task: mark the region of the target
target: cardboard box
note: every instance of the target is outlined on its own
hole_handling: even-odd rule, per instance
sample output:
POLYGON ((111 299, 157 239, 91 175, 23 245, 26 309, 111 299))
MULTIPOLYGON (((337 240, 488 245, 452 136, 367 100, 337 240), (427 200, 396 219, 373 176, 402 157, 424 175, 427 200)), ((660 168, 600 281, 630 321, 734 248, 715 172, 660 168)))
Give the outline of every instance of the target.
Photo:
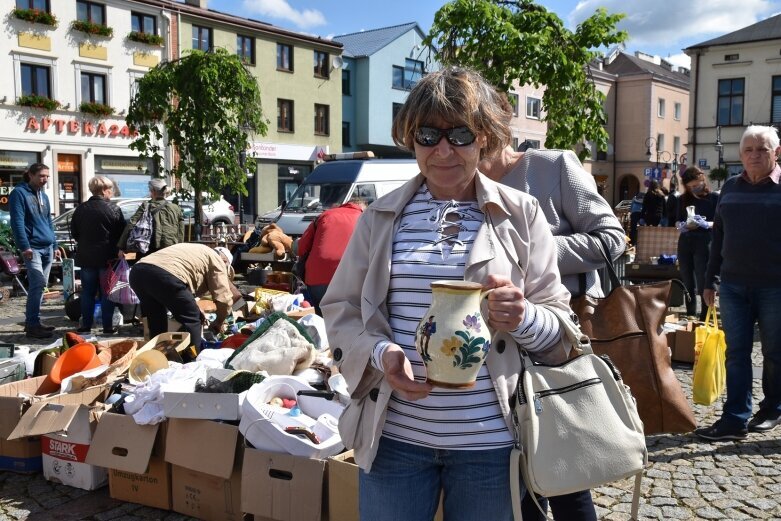
POLYGON ((101 386, 91 387, 75 393, 47 395, 42 395, 40 391, 48 385, 45 376, 14 382, 0 386, 0 470, 5 470, 19 472, 38 472, 42 470, 41 441, 37 436, 9 441, 8 438, 17 426, 23 414, 30 406, 32 396, 41 403, 82 404, 90 404, 104 395, 106 389, 101 386))
POLYGON ((672 359, 679 362, 694 363, 695 359, 695 331, 683 330, 678 330, 674 332, 674 348, 672 352, 672 359))
MULTIPOLYGON (((244 512, 252 514, 265 520, 284 521, 320 521, 323 513, 328 511, 323 505, 326 461, 246 448, 244 454, 242 473, 241 507, 244 512)), ((330 518, 336 520, 343 521, 342 518, 330 518)))
MULTIPOLYGON (((179 332, 182 327, 182 324, 172 318, 168 318, 167 332, 172 333, 179 332)), ((142 317, 141 321, 143 330, 143 336, 144 342, 149 342, 151 338, 146 317, 142 317)))
POLYGON ((171 509, 171 465, 164 461, 165 441, 165 424, 153 425, 137 425, 131 416, 116 414, 107 412, 98 417, 98 423, 86 462, 108 468, 109 482, 109 491, 112 498, 167 510, 171 509))
MULTIPOLYGON (((328 459, 328 518, 332 521, 359 521, 358 500, 358 477, 359 468, 355 463, 352 451, 348 451, 328 459)), ((433 521, 443 521, 443 514, 442 499, 440 504, 433 521)))
POLYGON ((40 436, 44 478, 50 481, 86 490, 94 490, 106 484, 108 479, 106 469, 85 463, 86 458, 92 438, 92 433, 96 417, 89 407, 82 405, 66 405, 48 402, 39 402, 32 405, 19 421, 17 426, 9 436, 9 440, 30 436, 40 436))
POLYGON ((172 464, 172 505, 174 511, 208 521, 240 521, 243 517, 241 507, 241 476, 242 446, 239 442, 239 432, 236 426, 206 420, 184 419, 169 419, 166 440, 165 460, 172 464))
POLYGON ((240 419, 239 408, 239 395, 234 393, 195 393, 165 392, 162 401, 163 412, 167 418, 203 419, 220 420, 236 420, 240 419))

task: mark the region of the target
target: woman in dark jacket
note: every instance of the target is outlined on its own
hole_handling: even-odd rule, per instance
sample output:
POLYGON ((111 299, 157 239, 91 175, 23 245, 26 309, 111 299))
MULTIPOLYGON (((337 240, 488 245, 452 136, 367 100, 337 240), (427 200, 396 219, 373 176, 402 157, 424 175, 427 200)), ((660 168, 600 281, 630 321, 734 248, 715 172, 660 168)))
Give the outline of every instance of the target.
POLYGON ((642 218, 647 226, 659 226, 661 222, 665 206, 665 196, 658 182, 652 180, 643 200, 642 218))
POLYGON ((93 197, 77 207, 71 221, 71 233, 77 244, 75 263, 79 268, 82 287, 80 297, 82 316, 82 323, 79 332, 90 332, 92 327, 95 296, 99 295, 102 312, 103 334, 112 334, 116 333, 112 323, 114 303, 109 300, 101 287, 100 280, 104 277, 109 261, 118 258, 117 242, 125 227, 125 220, 120 209, 110 201, 115 184, 105 176, 96 176, 90 180, 88 186, 93 197))
MULTIPOLYGON (((695 295, 700 295, 701 300, 704 288, 706 268, 708 263, 713 221, 718 200, 718 195, 710 191, 703 171, 696 167, 690 167, 681 176, 684 193, 678 197, 678 203, 674 213, 675 224, 681 233, 679 237, 677 255, 682 280, 692 298, 686 303, 688 316, 696 316, 696 300, 695 295), (688 219, 687 207, 694 206, 694 214, 700 217, 692 221, 688 219)), ((699 319, 704 320, 707 311, 707 307, 702 299, 699 319)))

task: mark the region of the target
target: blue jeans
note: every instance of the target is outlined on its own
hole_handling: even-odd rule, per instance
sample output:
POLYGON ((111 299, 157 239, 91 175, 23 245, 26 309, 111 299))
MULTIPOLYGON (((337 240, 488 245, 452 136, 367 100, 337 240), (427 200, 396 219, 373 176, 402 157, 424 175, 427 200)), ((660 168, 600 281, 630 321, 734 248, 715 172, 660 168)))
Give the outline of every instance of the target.
POLYGON ((27 272, 28 290, 25 313, 26 317, 25 321, 26 327, 32 327, 40 325, 40 310, 44 289, 47 285, 53 259, 53 247, 39 249, 32 248, 33 255, 31 260, 24 259, 27 272))
POLYGON ((719 297, 722 321, 727 346, 726 353, 726 372, 727 398, 723 408, 722 419, 730 426, 745 427, 751 415, 752 409, 752 390, 753 370, 751 356, 753 348, 754 324, 758 322, 763 356, 763 366, 762 383, 764 398, 759 406, 762 411, 781 413, 781 288, 754 288, 722 282, 719 289, 719 297))
POLYGON ((96 294, 99 297, 101 306, 102 324, 104 330, 110 330, 114 327, 112 321, 115 304, 106 297, 100 282, 106 271, 106 268, 92 268, 82 267, 80 270, 81 286, 80 299, 83 327, 92 327, 93 323, 96 294))
MULTIPOLYGON (((404 443, 382 437, 379 442, 378 451, 370 472, 359 471, 359 508, 361 521, 432 521, 439 504, 440 492, 444 493, 444 521, 471 521, 481 519, 496 521, 512 521, 513 516, 509 480, 509 466, 511 447, 488 450, 457 450, 435 449, 404 443)), ((524 495, 524 484, 520 483, 521 494, 524 495)))

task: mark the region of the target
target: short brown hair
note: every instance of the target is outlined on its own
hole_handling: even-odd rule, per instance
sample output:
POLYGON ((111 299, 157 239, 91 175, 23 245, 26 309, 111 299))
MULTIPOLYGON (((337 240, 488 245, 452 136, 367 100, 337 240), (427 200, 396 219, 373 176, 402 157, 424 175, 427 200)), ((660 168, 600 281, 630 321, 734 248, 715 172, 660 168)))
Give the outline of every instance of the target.
POLYGON ((88 184, 88 188, 90 192, 94 195, 98 196, 102 195, 103 191, 108 188, 114 188, 114 184, 112 180, 107 177, 103 176, 96 176, 89 180, 88 184))
POLYGON ((422 78, 414 87, 393 122, 392 131, 393 140, 398 146, 408 150, 414 150, 414 134, 420 126, 424 126, 434 119, 441 119, 456 125, 461 124, 466 125, 472 132, 485 134, 487 141, 486 146, 481 152, 481 157, 492 157, 509 144, 512 136, 508 124, 506 111, 503 107, 502 95, 476 71, 466 68, 451 66, 431 73, 422 78))

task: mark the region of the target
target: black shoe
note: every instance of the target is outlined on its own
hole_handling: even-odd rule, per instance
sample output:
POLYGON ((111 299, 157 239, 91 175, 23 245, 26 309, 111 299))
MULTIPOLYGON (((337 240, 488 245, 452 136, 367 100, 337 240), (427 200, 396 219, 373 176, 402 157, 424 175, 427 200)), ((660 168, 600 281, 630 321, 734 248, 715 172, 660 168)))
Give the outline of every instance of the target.
POLYGON ((744 427, 733 427, 727 426, 723 421, 719 420, 711 426, 694 430, 694 434, 703 439, 711 441, 745 440, 747 436, 747 429, 744 427))
POLYGON ((113 336, 118 335, 120 329, 116 328, 112 328, 110 329, 103 329, 102 334, 104 336, 113 336))
POLYGON ((93 330, 92 329, 91 327, 80 327, 76 329, 77 334, 78 333, 89 333, 93 330))
POLYGON ((40 325, 44 330, 50 331, 54 331, 56 328, 55 326, 51 326, 41 322, 40 325))
POLYGON ((761 433, 770 431, 776 428, 781 422, 781 414, 774 411, 765 411, 759 410, 748 423, 748 431, 761 433))
POLYGON ((48 330, 38 325, 34 326, 29 326, 25 328, 26 336, 30 338, 43 339, 50 338, 53 336, 52 331, 48 330))

